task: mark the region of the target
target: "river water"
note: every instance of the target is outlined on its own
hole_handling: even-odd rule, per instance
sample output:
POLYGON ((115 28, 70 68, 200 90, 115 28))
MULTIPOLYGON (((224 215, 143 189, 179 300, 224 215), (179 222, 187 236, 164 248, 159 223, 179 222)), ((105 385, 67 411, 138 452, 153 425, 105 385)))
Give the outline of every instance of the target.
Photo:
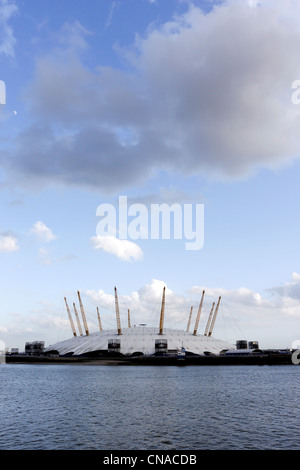
POLYGON ((0 388, 1 392, 0 413, 0 450, 7 450, 159 450, 221 450, 300 449, 298 430, 300 414, 300 366, 186 366, 182 367, 156 366, 37 365, 0 364, 0 388))

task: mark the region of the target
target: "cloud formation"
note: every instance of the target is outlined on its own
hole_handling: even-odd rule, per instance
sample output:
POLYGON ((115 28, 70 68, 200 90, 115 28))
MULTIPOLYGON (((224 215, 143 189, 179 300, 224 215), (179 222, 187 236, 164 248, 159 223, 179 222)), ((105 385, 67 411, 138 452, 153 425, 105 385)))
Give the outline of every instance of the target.
POLYGON ((143 253, 140 247, 136 244, 128 240, 121 240, 113 236, 108 235, 104 236, 99 235, 91 237, 91 241, 93 246, 96 250, 102 250, 108 253, 112 254, 124 261, 142 260, 143 256, 143 253))
POLYGON ((39 240, 45 242, 49 242, 57 238, 50 228, 45 225, 42 221, 37 221, 33 226, 32 230, 31 228, 31 233, 36 236, 39 240))
MULTIPOLYGON (((163 288, 166 285, 165 326, 186 329, 191 305, 193 309, 190 331, 192 332, 203 290, 205 290, 205 294, 198 332, 200 334, 204 333, 210 310, 213 302, 217 303, 219 296, 221 296, 219 312, 214 331, 214 336, 221 338, 228 337, 234 344, 236 339, 260 339, 262 334, 271 347, 275 347, 285 341, 285 334, 290 338, 290 329, 293 321, 297 321, 300 315, 300 275, 294 272, 292 281, 287 283, 283 286, 284 290, 276 287, 267 290, 262 294, 247 288, 241 287, 234 289, 214 288, 207 286, 195 286, 186 294, 180 295, 170 289, 162 280, 154 279, 148 284, 128 294, 118 293, 122 324, 127 327, 127 310, 130 309, 133 323, 146 323, 150 326, 159 325, 159 320, 163 288), (247 336, 243 338, 242 330, 246 331, 247 336), (278 333, 277 325, 281 325, 278 333), (248 337, 254 334, 254 338, 248 337)), ((114 295, 101 290, 87 290, 86 295, 93 305, 98 306, 103 315, 105 328, 107 319, 110 327, 115 324, 115 316, 114 295)), ((289 345, 283 343, 285 347, 289 345)))
MULTIPOLYGON (((143 286, 138 290, 127 294, 123 294, 118 291, 118 298, 120 309, 120 313, 124 324, 127 326, 127 321, 124 323, 127 319, 127 312, 130 308, 133 323, 146 323, 150 326, 158 325, 163 291, 163 288, 166 287, 166 293, 168 317, 169 326, 181 322, 190 307, 190 300, 173 292, 162 280, 152 279, 150 283, 143 286)), ((94 305, 98 305, 101 311, 112 312, 112 318, 114 323, 115 314, 114 293, 108 294, 101 289, 97 291, 93 290, 87 290, 86 295, 94 305)))
MULTIPOLYGON (((160 315, 163 287, 166 287, 165 328, 175 328, 186 329, 191 306, 193 306, 192 320, 189 330, 192 334, 203 289, 205 289, 205 295, 198 330, 199 335, 204 333, 212 303, 221 295, 221 301, 218 317, 213 332, 214 337, 230 341, 234 344, 237 339, 258 340, 262 348, 273 347, 291 347, 291 328, 295 328, 292 339, 299 339, 298 328, 300 305, 300 296, 290 291, 290 287, 299 289, 300 281, 300 274, 293 273, 292 281, 283 284, 284 292, 276 287, 266 290, 264 295, 243 287, 234 289, 214 288, 207 286, 194 286, 188 293, 180 294, 173 291, 163 280, 153 279, 147 284, 143 285, 137 290, 127 293, 122 292, 122 286, 117 286, 122 328, 127 326, 127 314, 130 309, 131 323, 132 327, 141 323, 145 323, 149 326, 158 328, 160 315), (246 336, 242 331, 246 331, 246 336)), ((109 291, 89 289, 82 293, 82 298, 89 327, 91 332, 98 331, 97 318, 95 312, 98 305, 100 313, 103 329, 116 328, 116 321, 114 292, 113 288, 109 291)), ((53 335, 49 343, 57 342, 57 331, 65 331, 66 338, 71 336, 70 324, 63 306, 63 314, 55 305, 34 311, 28 320, 34 333, 44 328, 44 336, 53 335)), ((14 323, 19 325, 25 321, 23 317, 14 323)), ((9 333, 14 325, 10 325, 8 331, 9 333)), ((78 296, 74 293, 75 303, 78 296)))
POLYGON ((4 253, 8 253, 13 252, 19 250, 19 246, 17 242, 17 240, 15 236, 8 232, 0 232, 0 252, 4 253))
POLYGON ((213 8, 207 15, 192 3, 186 13, 155 29, 149 29, 145 37, 138 37, 131 49, 121 50, 123 61, 127 60, 127 71, 99 64, 94 70, 85 65, 83 52, 87 46, 87 37, 90 33, 77 21, 63 27, 60 33, 60 48, 38 59, 34 79, 27 91, 26 98, 32 119, 31 124, 18 136, 6 169, 31 184, 63 184, 97 188, 111 193, 147 179, 159 170, 176 171, 186 175, 201 174, 216 178, 228 178, 245 176, 262 167, 274 168, 298 157, 300 152, 298 109, 291 102, 291 83, 298 78, 299 66, 300 34, 294 20, 300 13, 300 6, 291 0, 253 2, 229 1, 213 8))
POLYGON ((300 307, 300 274, 295 272, 292 275, 292 280, 287 282, 280 286, 276 286, 268 290, 275 298, 276 303, 280 306, 281 310, 286 314, 290 316, 299 317, 300 307))
POLYGON ((14 35, 13 30, 9 24, 9 21, 14 14, 18 12, 18 8, 13 0, 0 0, 0 53, 8 57, 14 57, 14 49, 16 41, 14 35))

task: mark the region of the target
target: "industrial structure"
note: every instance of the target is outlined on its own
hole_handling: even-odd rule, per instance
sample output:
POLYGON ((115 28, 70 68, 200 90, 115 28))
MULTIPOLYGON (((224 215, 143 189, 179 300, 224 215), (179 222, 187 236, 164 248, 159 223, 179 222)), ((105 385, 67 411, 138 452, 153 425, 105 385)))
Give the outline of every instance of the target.
POLYGON ((51 345, 44 350, 46 354, 57 354, 61 356, 85 356, 98 358, 103 357, 170 356, 184 350, 186 356, 202 356, 217 355, 228 350, 233 350, 235 346, 219 339, 212 337, 213 330, 218 313, 221 297, 219 297, 216 307, 214 302, 210 311, 204 334, 198 334, 199 322, 202 310, 205 291, 203 290, 198 310, 193 333, 189 332, 193 307, 191 309, 186 330, 171 329, 164 326, 165 316, 166 291, 164 286, 163 290, 159 323, 158 327, 149 327, 144 324, 131 327, 130 312, 128 308, 128 326, 124 329, 121 324, 119 305, 116 286, 114 290, 116 321, 116 329, 103 330, 98 306, 97 311, 99 331, 90 334, 79 291, 77 292, 85 334, 83 334, 75 304, 73 304, 78 327, 79 336, 76 332, 72 316, 65 297, 65 302, 73 336, 69 339, 51 345))
POLYGON ((193 307, 191 307, 186 330, 164 328, 166 296, 166 288, 163 289, 159 323, 157 327, 149 327, 144 323, 132 327, 129 308, 128 313, 127 327, 122 327, 117 291, 115 287, 114 298, 116 317, 116 328, 107 330, 102 329, 99 307, 97 312, 99 331, 90 333, 79 291, 77 291, 83 328, 75 304, 73 304, 79 335, 77 331, 66 298, 65 303, 73 336, 66 340, 56 343, 44 349, 44 341, 36 341, 29 343, 25 343, 25 352, 20 354, 18 350, 12 348, 11 353, 0 351, 0 363, 6 362, 13 363, 38 363, 59 364, 69 363, 92 364, 137 365, 200 365, 204 366, 235 365, 283 365, 300 364, 299 350, 285 349, 260 349, 257 341, 237 340, 235 346, 212 336, 220 305, 221 297, 212 304, 206 325, 204 334, 198 334, 198 330, 205 292, 203 291, 199 305, 193 332, 190 329, 193 307))
POLYGON ((25 353, 29 355, 33 355, 42 354, 44 351, 44 347, 45 343, 42 341, 34 341, 32 342, 26 342, 25 345, 25 353))

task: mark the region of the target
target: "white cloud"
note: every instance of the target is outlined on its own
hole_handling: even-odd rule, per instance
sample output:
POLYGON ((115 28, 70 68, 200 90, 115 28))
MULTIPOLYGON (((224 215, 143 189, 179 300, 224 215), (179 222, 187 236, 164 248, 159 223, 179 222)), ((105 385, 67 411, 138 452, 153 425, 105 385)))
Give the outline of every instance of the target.
POLYGON ((217 178, 230 178, 247 176, 262 167, 273 168, 290 162, 300 155, 298 107, 291 103, 291 83, 299 77, 300 32, 295 28, 295 18, 299 18, 300 5, 292 0, 279 0, 275 2, 263 1, 256 7, 256 2, 229 1, 213 8, 211 12, 205 14, 191 3, 188 12, 159 27, 149 29, 146 36, 138 38, 131 50, 120 51, 130 63, 126 72, 101 65, 91 70, 83 62, 81 52, 85 42, 86 31, 78 22, 60 32, 66 36, 60 50, 38 59, 35 77, 27 93, 28 105, 32 114, 32 123, 16 140, 16 147, 12 148, 14 167, 7 165, 7 170, 19 175, 20 180, 38 184, 51 183, 96 187, 111 192, 151 177, 157 169, 174 170, 186 175, 201 174, 217 178))
POLYGON ((113 17, 114 14, 116 9, 120 6, 120 2, 118 1, 113 1, 111 4, 110 10, 108 16, 108 17, 105 24, 105 28, 109 28, 111 25, 113 17))
POLYGON ((276 301, 280 301, 282 306, 287 314, 289 312, 293 315, 295 314, 300 316, 300 274, 295 272, 292 275, 292 281, 287 282, 280 286, 276 286, 268 290, 273 294, 276 295, 278 300, 276 301))
POLYGON ((250 7, 256 7, 260 4, 260 0, 248 0, 247 2, 250 7))
POLYGON ((49 256, 47 251, 42 248, 40 248, 39 251, 39 259, 42 264, 47 265, 51 265, 52 263, 51 258, 49 256))
POLYGON ((103 290, 93 291, 94 290, 89 290, 88 289, 87 294, 92 300, 95 304, 110 310, 111 309, 113 308, 114 304, 114 295, 105 293, 103 290))
MULTIPOLYGON (((292 340, 295 336, 299 337, 298 333, 298 325, 300 317, 300 275, 297 273, 292 273, 292 281, 286 282, 282 285, 264 289, 264 293, 259 293, 247 288, 242 287, 235 289, 213 288, 207 287, 205 288, 207 299, 211 301, 221 296, 220 310, 222 317, 231 320, 233 327, 235 323, 239 331, 243 330, 246 338, 253 334, 258 337, 252 339, 262 339, 269 343, 269 347, 290 347, 292 340)), ((191 293, 200 295, 204 287, 202 286, 195 286, 191 289, 191 293)), ((222 331, 221 319, 218 319, 217 332, 222 331)))
POLYGON ((19 250, 19 248, 16 237, 8 233, 0 233, 0 252, 6 253, 13 252, 19 250))
POLYGON ((7 56, 14 57, 14 48, 16 41, 12 28, 9 25, 9 21, 14 14, 18 11, 18 8, 14 1, 10 0, 0 0, 0 54, 3 54, 7 56))
MULTIPOLYGON (((180 295, 168 287, 164 281, 153 278, 150 283, 128 294, 122 293, 121 285, 118 292, 121 320, 122 325, 127 326, 127 310, 130 308, 132 324, 146 323, 149 327, 159 326, 159 322, 163 289, 166 286, 165 320, 164 327, 186 329, 191 306, 193 310, 190 328, 191 333, 194 328, 203 289, 205 290, 204 300, 198 328, 198 333, 203 335, 213 302, 217 303, 220 294, 221 300, 218 317, 214 329, 214 337, 226 339, 234 343, 241 334, 239 329, 245 329, 250 336, 255 329, 259 338, 259 330, 270 326, 275 318, 285 317, 286 312, 282 313, 276 303, 264 298, 248 289, 240 288, 235 290, 197 286, 191 289, 189 293, 180 295)), ((108 294, 103 291, 88 290, 86 294, 93 304, 99 306, 104 322, 109 320, 110 328, 115 321, 114 293, 108 294), (106 312, 110 312, 108 318, 106 312)))
POLYGON ((65 23, 62 28, 61 33, 59 36, 59 42, 67 46, 68 50, 72 51, 75 50, 79 51, 84 50, 88 48, 88 44, 85 39, 85 35, 86 36, 91 34, 87 29, 82 26, 78 20, 76 20, 72 23, 65 23))
MULTIPOLYGON (((235 344, 236 339, 258 340, 261 347, 290 347, 294 339, 298 339, 300 307, 300 296, 298 299, 286 293, 274 291, 275 297, 270 300, 268 291, 262 294, 243 287, 235 289, 215 288, 207 286, 194 286, 189 293, 178 294, 167 285, 163 280, 153 279, 148 284, 144 285, 137 290, 129 292, 122 292, 122 286, 117 286, 122 329, 127 326, 127 313, 130 308, 131 326, 141 323, 158 328, 160 315, 163 287, 166 287, 165 319, 164 326, 168 328, 175 328, 186 329, 191 306, 194 306, 190 331, 193 331, 197 313, 203 289, 205 289, 205 294, 202 312, 200 318, 198 333, 203 335, 212 303, 221 295, 220 309, 213 333, 214 337, 223 339, 235 344)), ((112 285, 111 291, 106 293, 103 289, 95 290, 89 289, 85 291, 83 301, 90 332, 98 331, 96 316, 96 306, 99 307, 103 329, 116 328, 114 290, 112 285)), ((44 335, 53 335, 51 342, 57 342, 57 331, 63 331, 70 334, 70 326, 66 312, 62 316, 56 306, 44 304, 40 309, 32 312, 28 322, 36 333, 40 327, 44 328, 44 335)), ((20 325, 24 321, 21 315, 15 319, 15 326, 20 325)))
POLYGON ((38 237, 41 241, 48 242, 49 242, 57 238, 54 234, 51 229, 46 226, 42 221, 37 221, 33 226, 32 230, 31 228, 31 233, 38 237))
POLYGON ((292 273, 292 278, 293 282, 300 283, 300 274, 295 272, 292 273))
POLYGON ((143 258, 143 253, 140 247, 136 244, 128 240, 120 240, 113 236, 102 236, 99 235, 91 237, 91 241, 95 249, 104 251, 108 253, 112 254, 125 261, 140 260, 143 258))
MULTIPOLYGON (((221 296, 219 312, 213 333, 215 337, 226 339, 234 343, 238 339, 243 339, 263 341, 262 347, 289 347, 296 333, 294 322, 299 321, 300 311, 300 296, 297 298, 288 291, 278 293, 277 288, 268 289, 263 293, 256 292, 248 288, 242 287, 234 289, 216 288, 205 286, 194 286, 188 294, 179 295, 168 287, 164 281, 153 278, 150 283, 128 294, 122 293, 122 287, 118 288, 118 295, 122 325, 127 326, 127 310, 130 309, 133 324, 146 323, 150 326, 158 326, 161 306, 163 287, 166 286, 165 326, 186 329, 190 309, 193 305, 193 311, 190 331, 193 330, 203 289, 205 293, 198 331, 199 334, 203 334, 205 329, 212 303, 218 301, 219 296, 221 296)), ((86 295, 94 305, 98 305, 104 317, 104 325, 108 318, 111 327, 115 320, 115 312, 113 288, 111 294, 101 290, 87 290, 86 295), (107 311, 111 313, 107 318, 107 311)), ((286 283, 285 286, 295 286, 294 281, 286 283)), ((300 292, 298 281, 297 285, 300 292)))
MULTIPOLYGON (((246 308, 271 308, 275 305, 269 300, 263 298, 260 294, 249 289, 244 287, 239 288, 230 290, 231 289, 217 288, 205 288, 206 296, 213 298, 218 298, 220 295, 223 300, 228 301, 232 304, 238 305, 240 310, 246 308)), ((201 294, 204 288, 199 286, 195 286, 190 290, 194 294, 201 294)))
MULTIPOLYGON (((167 311, 166 320, 166 325, 173 326, 185 320, 185 317, 190 307, 190 300, 173 292, 162 280, 152 279, 151 283, 147 284, 139 289, 128 294, 122 294, 121 289, 121 285, 118 291, 118 298, 120 309, 120 313, 127 326, 127 311, 130 310, 133 323, 146 323, 150 326, 158 325, 163 291, 163 288, 166 287, 166 307, 167 311)), ((114 314, 112 318, 114 320, 115 305, 114 302, 114 294, 108 294, 101 290, 87 290, 86 294, 93 304, 99 306, 100 310, 109 311, 114 314)))

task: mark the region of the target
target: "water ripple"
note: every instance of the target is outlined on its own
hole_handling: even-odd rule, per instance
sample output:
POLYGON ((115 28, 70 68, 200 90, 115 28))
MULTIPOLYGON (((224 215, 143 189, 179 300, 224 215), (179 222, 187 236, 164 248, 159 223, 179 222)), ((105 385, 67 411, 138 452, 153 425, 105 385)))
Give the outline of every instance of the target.
POLYGON ((2 396, 0 407, 0 449, 107 449, 155 450, 182 449, 196 450, 207 449, 300 449, 296 431, 298 426, 300 406, 299 379, 300 369, 294 366, 250 367, 235 366, 219 367, 130 367, 73 365, 43 366, 7 364, 0 367, 0 389, 2 396))

